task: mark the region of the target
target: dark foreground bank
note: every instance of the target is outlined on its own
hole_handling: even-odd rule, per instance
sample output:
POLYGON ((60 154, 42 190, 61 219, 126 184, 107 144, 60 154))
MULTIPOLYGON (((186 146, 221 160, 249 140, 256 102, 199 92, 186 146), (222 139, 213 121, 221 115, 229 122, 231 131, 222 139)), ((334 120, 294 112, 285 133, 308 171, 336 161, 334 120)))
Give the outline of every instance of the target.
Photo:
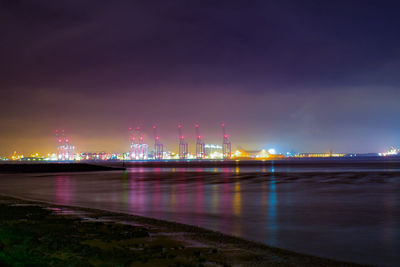
POLYGON ((35 173, 58 172, 77 172, 98 171, 106 171, 119 170, 123 170, 126 168, 106 166, 95 165, 84 163, 15 163, 11 164, 0 164, 0 173, 35 173))
POLYGON ((132 266, 266 266, 271 265, 294 266, 354 266, 352 264, 299 254, 228 236, 196 227, 141 217, 81 208, 66 207, 20 200, 7 197, 0 197, 0 266, 132 266))

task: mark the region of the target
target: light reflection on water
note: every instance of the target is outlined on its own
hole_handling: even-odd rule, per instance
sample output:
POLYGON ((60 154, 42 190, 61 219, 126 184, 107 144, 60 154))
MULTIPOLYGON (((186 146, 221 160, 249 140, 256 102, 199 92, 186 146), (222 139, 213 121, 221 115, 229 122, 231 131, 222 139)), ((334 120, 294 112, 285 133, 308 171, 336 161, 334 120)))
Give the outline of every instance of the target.
POLYGON ((271 172, 272 174, 270 180, 269 192, 268 213, 268 218, 267 222, 268 228, 268 233, 269 239, 268 243, 272 245, 272 246, 276 246, 277 244, 277 231, 278 227, 277 218, 277 210, 276 206, 277 206, 276 186, 274 172, 274 167, 271 167, 271 172))
POLYGON ((41 200, 51 201, 63 205, 78 205, 124 212, 196 225, 276 246, 301 252, 345 260, 366 263, 395 265, 400 263, 397 252, 400 247, 400 173, 392 172, 368 172, 341 170, 326 170, 319 172, 285 170, 272 166, 263 166, 252 169, 237 166, 233 168, 197 168, 193 169, 181 168, 139 168, 121 172, 84 173, 40 176, 24 175, 2 176, 0 180, 0 192, 41 200))
POLYGON ((62 176, 57 176, 55 180, 55 184, 56 188, 55 193, 55 203, 59 205, 70 205, 71 193, 70 182, 70 178, 67 174, 62 176))
POLYGON ((218 214, 219 202, 219 185, 213 185, 213 191, 212 204, 212 208, 211 210, 213 214, 218 214))

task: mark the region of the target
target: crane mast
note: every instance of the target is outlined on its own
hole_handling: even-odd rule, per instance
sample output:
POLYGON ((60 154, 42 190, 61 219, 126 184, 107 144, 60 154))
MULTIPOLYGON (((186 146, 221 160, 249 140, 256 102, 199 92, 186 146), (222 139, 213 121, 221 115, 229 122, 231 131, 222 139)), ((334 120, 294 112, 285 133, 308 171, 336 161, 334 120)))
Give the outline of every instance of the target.
POLYGON ((195 124, 196 138, 196 158, 199 159, 204 159, 205 157, 205 145, 200 134, 199 128, 199 124, 195 124))
POLYGON ((64 129, 60 131, 56 130, 56 137, 58 146, 57 147, 57 160, 62 161, 74 160, 75 151, 75 147, 74 146, 70 144, 70 140, 66 137, 64 129))
POLYGON ((154 124, 153 128, 154 138, 154 159, 157 160, 162 160, 163 158, 164 147, 162 143, 160 142, 159 137, 157 132, 157 128, 154 124))
POLYGON ((223 122, 221 125, 222 128, 223 140, 222 148, 223 146, 223 159, 226 160, 231 159, 231 142, 229 141, 229 137, 226 133, 225 125, 223 122))
POLYGON ((185 142, 184 136, 182 132, 182 125, 180 124, 178 125, 179 143, 179 158, 182 159, 187 159, 188 155, 188 143, 185 142))
POLYGON ((148 157, 148 144, 145 144, 142 132, 140 126, 138 126, 134 129, 129 127, 130 139, 130 145, 129 158, 132 160, 146 160, 148 157))

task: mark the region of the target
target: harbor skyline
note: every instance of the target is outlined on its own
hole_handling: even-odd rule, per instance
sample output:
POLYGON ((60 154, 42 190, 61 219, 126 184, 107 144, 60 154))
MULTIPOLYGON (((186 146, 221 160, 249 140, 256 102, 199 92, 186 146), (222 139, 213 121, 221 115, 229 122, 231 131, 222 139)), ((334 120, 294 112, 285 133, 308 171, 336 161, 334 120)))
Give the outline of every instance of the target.
POLYGON ((143 130, 140 126, 129 128, 129 141, 122 152, 101 150, 101 151, 79 149, 68 134, 64 129, 55 131, 55 140, 57 144, 52 150, 44 153, 40 152, 31 152, 27 153, 14 151, 12 154, 4 155, 0 155, 0 160, 39 161, 76 161, 85 160, 116 161, 119 160, 138 161, 187 160, 279 160, 287 158, 336 158, 340 157, 347 158, 368 158, 400 156, 400 148, 393 146, 384 151, 364 153, 356 152, 346 152, 334 151, 331 149, 323 151, 299 151, 291 150, 286 152, 272 147, 259 147, 255 149, 248 149, 238 145, 232 146, 231 137, 226 130, 226 125, 222 122, 221 127, 222 133, 220 141, 213 143, 205 142, 203 132, 200 131, 200 125, 196 123, 194 141, 184 133, 182 124, 177 125, 178 133, 175 146, 165 142, 160 136, 157 125, 152 126, 153 134, 153 140, 146 139, 143 130))

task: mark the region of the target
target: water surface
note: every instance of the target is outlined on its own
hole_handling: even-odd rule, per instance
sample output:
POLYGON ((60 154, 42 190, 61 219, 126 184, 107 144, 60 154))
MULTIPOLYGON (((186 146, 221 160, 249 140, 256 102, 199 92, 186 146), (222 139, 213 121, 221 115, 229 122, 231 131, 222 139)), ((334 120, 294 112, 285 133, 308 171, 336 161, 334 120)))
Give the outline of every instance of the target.
POLYGON ((43 200, 65 205, 76 205, 140 215, 195 225, 294 251, 341 260, 381 265, 400 265, 400 196, 400 170, 362 167, 338 166, 321 168, 317 166, 274 166, 270 164, 262 167, 232 168, 134 168, 123 171, 83 173, 23 174, 0 174, 0 193, 38 200, 43 200))

